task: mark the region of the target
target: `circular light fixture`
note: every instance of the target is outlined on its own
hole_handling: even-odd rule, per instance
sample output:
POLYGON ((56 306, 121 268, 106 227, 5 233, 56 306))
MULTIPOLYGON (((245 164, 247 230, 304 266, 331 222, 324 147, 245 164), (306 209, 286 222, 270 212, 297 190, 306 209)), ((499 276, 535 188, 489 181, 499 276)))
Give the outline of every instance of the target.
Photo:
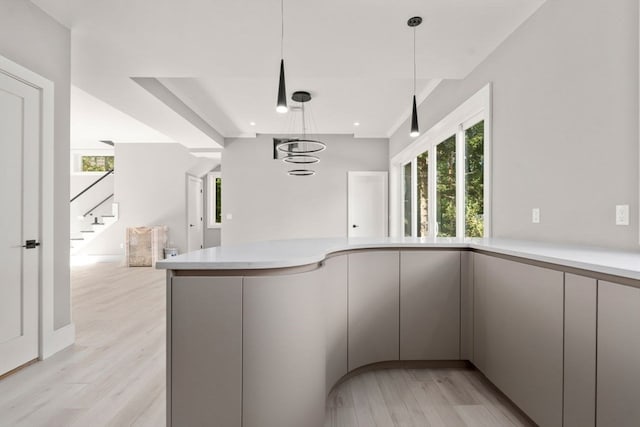
POLYGON ((361 124, 358 122, 354 122, 353 125, 357 127, 358 126, 361 124))
POLYGON ((306 169, 293 169, 295 170, 290 170, 288 171, 288 175, 293 176, 311 176, 315 175, 315 171, 306 169))
POLYGON ((294 154, 292 155, 288 155, 285 157, 283 157, 283 161, 287 163, 300 164, 314 164, 319 162, 320 160, 318 157, 310 155, 304 154, 294 154))
POLYGON ((256 126, 256 123, 252 121, 251 123, 250 121, 250 126, 256 126))
POLYGON ((322 151, 326 149, 326 144, 320 141, 307 139, 289 139, 279 143, 276 147, 278 151, 291 155, 317 153, 322 151))

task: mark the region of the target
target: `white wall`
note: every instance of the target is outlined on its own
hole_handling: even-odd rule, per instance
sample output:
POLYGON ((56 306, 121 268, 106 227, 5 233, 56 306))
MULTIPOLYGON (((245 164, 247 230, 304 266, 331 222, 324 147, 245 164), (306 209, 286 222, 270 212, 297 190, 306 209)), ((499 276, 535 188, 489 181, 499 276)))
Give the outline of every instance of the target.
POLYGON ((70 90, 70 31, 55 21, 30 2, 22 0, 2 0, 0 4, 0 55, 9 59, 54 82, 55 89, 54 142, 55 146, 54 207, 54 243, 55 248, 54 271, 54 328, 58 329, 69 324, 71 320, 70 297, 69 248, 69 144, 70 90))
MULTIPOLYGON (((444 81, 419 108, 420 126, 424 132, 487 83, 493 81, 493 236, 577 243, 638 250, 638 0, 585 1, 579 0, 548 0, 524 25, 517 30, 483 63, 462 81, 444 81), (630 204, 631 226, 615 226, 615 204, 630 204), (531 224, 531 210, 535 207, 541 208, 541 224, 531 224)), ((390 156, 395 155, 411 142, 408 133, 409 125, 406 121, 390 139, 390 156)))
POLYGON ((222 245, 252 241, 297 238, 346 236, 347 224, 347 171, 367 170, 388 171, 388 139, 356 139, 348 135, 322 135, 322 140, 328 144, 327 150, 319 154, 322 160, 314 168, 318 174, 311 177, 291 177, 285 173, 291 167, 280 160, 273 160, 273 135, 260 135, 256 138, 244 138, 226 139, 222 165, 223 193, 222 206, 223 214, 222 245), (232 220, 226 220, 226 214, 232 214, 232 220))
POLYGON ((215 162, 209 159, 197 158, 191 155, 183 145, 171 143, 127 143, 115 145, 115 173, 114 180, 115 202, 119 203, 119 220, 89 244, 84 251, 87 255, 115 255, 124 256, 124 249, 120 247, 125 241, 126 227, 164 225, 169 227, 168 242, 182 253, 186 250, 186 173, 202 176, 215 166, 215 162))

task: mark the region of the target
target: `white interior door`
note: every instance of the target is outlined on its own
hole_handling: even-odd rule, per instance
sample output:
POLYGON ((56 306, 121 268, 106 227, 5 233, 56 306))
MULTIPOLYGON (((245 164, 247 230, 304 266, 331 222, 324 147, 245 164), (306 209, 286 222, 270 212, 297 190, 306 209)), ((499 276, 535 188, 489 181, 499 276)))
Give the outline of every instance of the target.
POLYGON ((40 206, 39 202, 40 190, 39 186, 40 160, 40 91, 0 72, 0 146, 2 150, 0 157, 0 193, 3 199, 0 227, 0 263, 3 278, 0 282, 0 375, 37 358, 39 351, 38 307, 39 301, 38 281, 39 277, 39 247, 23 248, 26 240, 39 241, 40 206))
POLYGON ((204 244, 203 223, 203 183, 202 179, 191 176, 187 176, 187 222, 188 250, 189 252, 202 249, 204 244))
POLYGON ((388 172, 366 172, 348 172, 348 237, 383 237, 388 235, 388 172))

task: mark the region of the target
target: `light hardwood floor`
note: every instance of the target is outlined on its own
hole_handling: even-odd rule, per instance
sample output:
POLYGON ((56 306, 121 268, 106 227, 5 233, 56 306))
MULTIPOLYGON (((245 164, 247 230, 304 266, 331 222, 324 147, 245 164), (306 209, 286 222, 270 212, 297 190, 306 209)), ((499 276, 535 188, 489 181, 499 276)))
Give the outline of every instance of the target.
POLYGON ((456 368, 441 369, 387 369, 366 372, 348 379, 333 389, 327 400, 326 427, 349 426, 371 427, 376 426, 455 427, 483 427, 530 426, 534 425, 506 398, 476 370, 456 368))
MULTIPOLYGON (((51 427, 138 426, 163 427, 165 421, 165 272, 148 268, 127 268, 105 263, 72 268, 73 317, 77 330, 76 344, 45 361, 34 364, 0 381, 0 426, 51 427)), ((332 391, 327 402, 326 426, 417 426, 421 427, 436 426, 525 426, 530 425, 520 413, 476 371, 460 369, 393 369, 368 372, 346 380, 332 391)))
POLYGON ((28 367, 0 381, 0 426, 52 426, 164 426, 165 419, 165 272, 148 268, 128 268, 105 263, 72 268, 72 287, 73 317, 76 327, 76 344, 44 361, 28 367))

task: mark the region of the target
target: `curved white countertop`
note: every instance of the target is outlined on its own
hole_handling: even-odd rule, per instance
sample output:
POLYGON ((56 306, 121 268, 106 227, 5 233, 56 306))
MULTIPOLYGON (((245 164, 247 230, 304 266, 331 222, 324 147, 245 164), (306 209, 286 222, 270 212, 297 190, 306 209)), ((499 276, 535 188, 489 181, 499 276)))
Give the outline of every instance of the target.
POLYGON ((209 248, 184 254, 156 262, 156 268, 174 270, 246 270, 283 268, 301 266, 321 262, 329 255, 336 252, 363 249, 400 249, 405 248, 470 249, 523 258, 632 279, 640 280, 640 252, 624 251, 603 248, 505 239, 406 238, 328 238, 324 239, 308 239, 269 241, 209 248))

